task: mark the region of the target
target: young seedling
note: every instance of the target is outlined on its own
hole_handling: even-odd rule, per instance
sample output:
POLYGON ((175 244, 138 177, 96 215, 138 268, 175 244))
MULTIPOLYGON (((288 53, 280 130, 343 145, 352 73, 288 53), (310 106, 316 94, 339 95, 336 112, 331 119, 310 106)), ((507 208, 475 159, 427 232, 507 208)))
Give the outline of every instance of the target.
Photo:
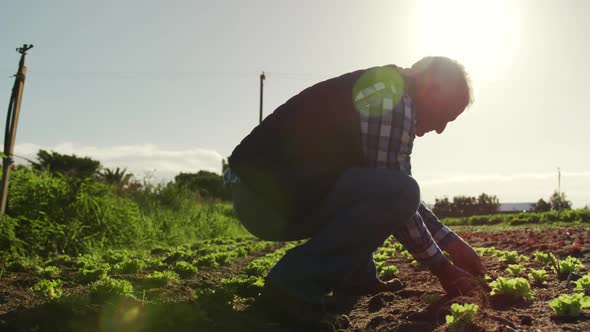
POLYGON ((564 260, 555 260, 553 268, 560 278, 565 278, 571 273, 578 271, 585 267, 579 259, 571 256, 567 256, 564 260))
POLYGON ((90 295, 95 301, 99 302, 103 302, 110 299, 120 297, 132 297, 133 287, 131 283, 127 280, 123 280, 113 279, 107 276, 106 278, 96 281, 89 285, 90 295))
POLYGON ((536 270, 533 269, 528 275, 529 279, 531 279, 534 283, 538 285, 542 285, 546 283, 547 272, 544 269, 536 270))
POLYGON ((451 305, 451 315, 448 315, 445 317, 446 323, 450 331, 457 332, 461 332, 465 330, 468 326, 473 324, 473 318, 476 314, 478 312, 479 306, 475 304, 471 304, 467 303, 462 305, 455 303, 451 305))
POLYGON ((580 316, 583 308, 590 307, 590 297, 586 296, 582 293, 576 293, 571 295, 563 294, 549 302, 549 305, 555 312, 559 317, 576 317, 580 316))
POLYGON ((50 278, 58 276, 61 272, 61 271, 58 267, 54 266, 47 266, 43 268, 39 267, 37 269, 37 274, 42 277, 46 278, 50 278))
POLYGON ((552 265, 556 260, 556 256, 552 253, 547 253, 536 251, 533 255, 535 260, 545 266, 552 265))
POLYGON ((62 296, 63 291, 60 286, 63 284, 62 280, 56 279, 58 280, 51 280, 43 279, 30 288, 30 290, 48 299, 56 299, 62 296))
POLYGON ((438 302, 441 298, 441 295, 436 293, 432 294, 428 294, 426 293, 421 296, 421 298, 422 300, 429 305, 431 305, 438 302))
POLYGON ((146 276, 146 282, 148 287, 156 288, 165 286, 173 282, 179 281, 180 278, 176 272, 169 270, 163 271, 156 271, 146 276))
POLYGON ((505 271, 511 275, 509 276, 516 277, 520 276, 524 274, 525 270, 524 266, 523 266, 519 264, 509 264, 505 271))
POLYGON ((381 268, 380 274, 380 278, 384 280, 390 280, 397 276, 399 272, 399 269, 394 265, 388 265, 381 268))
POLYGON ((496 280, 490 283, 491 290, 490 295, 495 296, 501 295, 505 295, 514 299, 528 299, 533 298, 534 294, 530 287, 530 285, 527 280, 521 277, 513 278, 498 277, 496 280))

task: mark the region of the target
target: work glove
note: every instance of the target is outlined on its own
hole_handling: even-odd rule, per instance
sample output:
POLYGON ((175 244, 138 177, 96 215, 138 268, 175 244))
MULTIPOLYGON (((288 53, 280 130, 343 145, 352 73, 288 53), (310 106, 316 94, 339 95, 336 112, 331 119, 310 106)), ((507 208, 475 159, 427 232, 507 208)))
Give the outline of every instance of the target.
POLYGON ((457 237, 447 246, 446 250, 450 255, 454 265, 470 273, 475 276, 483 276, 487 271, 483 265, 480 256, 475 252, 471 246, 470 246, 459 237, 457 237))

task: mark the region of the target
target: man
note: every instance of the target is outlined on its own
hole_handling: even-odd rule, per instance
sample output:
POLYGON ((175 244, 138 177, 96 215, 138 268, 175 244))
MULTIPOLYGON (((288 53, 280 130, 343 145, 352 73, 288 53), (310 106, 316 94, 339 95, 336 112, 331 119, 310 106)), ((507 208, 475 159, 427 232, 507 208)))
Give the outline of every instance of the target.
POLYGON ((411 176, 410 156, 414 138, 431 131, 442 133, 448 123, 456 119, 472 101, 465 69, 458 63, 446 57, 425 57, 407 70, 391 65, 352 72, 317 84, 301 92, 276 109, 237 146, 229 158, 230 172, 225 176, 233 186, 233 203, 239 219, 251 233, 265 240, 286 241, 310 238, 307 242, 290 250, 268 273, 262 298, 286 318, 309 322, 318 319, 324 312, 325 295, 332 291, 347 294, 366 294, 398 289, 402 286, 398 280, 386 283, 378 279, 372 253, 392 234, 421 263, 427 266, 448 294, 464 293, 477 286, 473 276, 485 273, 481 260, 471 247, 444 225, 421 203, 418 184, 411 176), (444 256, 442 249, 450 254, 452 263, 444 256))

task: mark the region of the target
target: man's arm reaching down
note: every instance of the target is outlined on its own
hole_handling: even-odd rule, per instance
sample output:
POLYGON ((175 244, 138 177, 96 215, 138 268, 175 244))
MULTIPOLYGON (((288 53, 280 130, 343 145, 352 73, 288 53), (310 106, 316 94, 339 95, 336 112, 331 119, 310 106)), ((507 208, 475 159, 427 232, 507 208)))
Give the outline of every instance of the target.
POLYGON ((438 245, 441 249, 446 251, 448 249, 448 245, 459 237, 456 233, 455 233, 448 227, 441 223, 431 210, 427 208, 423 202, 421 202, 418 211, 424 223, 432 235, 434 239, 438 245))
POLYGON ((454 263, 458 266, 474 275, 482 275, 486 273, 486 270, 481 261, 481 259, 471 246, 449 228, 441 223, 439 219, 435 216, 433 212, 426 207, 422 201, 421 203, 418 212, 436 242, 441 249, 447 251, 451 256, 454 263))

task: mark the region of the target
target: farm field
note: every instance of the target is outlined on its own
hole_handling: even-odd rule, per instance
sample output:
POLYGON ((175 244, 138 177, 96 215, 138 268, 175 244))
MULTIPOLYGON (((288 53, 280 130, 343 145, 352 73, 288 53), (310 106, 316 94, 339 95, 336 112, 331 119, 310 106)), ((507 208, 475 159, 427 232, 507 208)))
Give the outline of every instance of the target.
MULTIPOLYGON (((252 307, 253 299, 263 285, 266 272, 294 243, 276 243, 260 241, 249 237, 209 239, 177 248, 155 248, 149 251, 110 250, 100 254, 71 257, 63 255, 43 260, 17 257, 5 260, 0 275, 0 331, 297 331, 294 327, 282 326, 252 307)), ((562 318, 549 306, 549 302, 561 295, 589 292, 590 278, 582 278, 590 271, 584 266, 590 266, 589 229, 582 227, 519 227, 503 228, 491 227, 458 227, 460 235, 479 251, 489 272, 479 293, 451 298, 445 296, 437 280, 426 270, 416 265, 407 251, 390 238, 374 255, 383 278, 398 276, 406 286, 400 291, 357 297, 330 297, 329 311, 338 317, 334 326, 325 325, 325 330, 362 331, 441 331, 464 328, 468 331, 590 331, 590 317, 583 312, 575 318, 575 307, 562 304, 562 318), (458 313, 459 324, 450 327, 444 322, 454 303, 478 305, 471 324, 463 324, 464 314, 458 313), (506 279, 525 278, 531 292, 521 287, 511 294, 506 279), (496 288, 494 296, 490 295, 492 285, 496 288), (554 260, 548 253, 556 254, 554 260)))

